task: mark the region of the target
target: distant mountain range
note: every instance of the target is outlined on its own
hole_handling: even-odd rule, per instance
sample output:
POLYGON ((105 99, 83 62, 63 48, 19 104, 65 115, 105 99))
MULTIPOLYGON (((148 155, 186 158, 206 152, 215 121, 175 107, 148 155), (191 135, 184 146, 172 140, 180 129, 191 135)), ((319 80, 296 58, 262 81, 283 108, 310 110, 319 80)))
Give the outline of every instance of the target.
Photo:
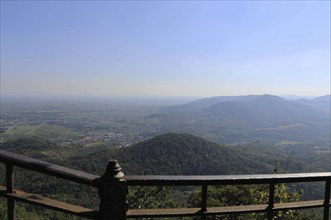
POLYGON ((159 113, 149 116, 158 119, 163 124, 166 131, 185 132, 196 134, 220 142, 230 142, 236 139, 243 140, 267 139, 272 140, 287 140, 306 141, 312 138, 326 141, 330 140, 330 95, 315 98, 310 100, 306 99, 302 99, 294 101, 286 100, 280 97, 271 95, 249 95, 247 96, 223 96, 204 99, 199 100, 182 105, 164 107, 159 113))
POLYGON ((272 99, 277 100, 275 98, 281 99, 287 102, 292 103, 302 104, 321 111, 330 113, 330 104, 331 100, 330 99, 331 95, 320 96, 313 99, 303 99, 303 98, 296 100, 290 100, 282 98, 277 96, 269 95, 247 95, 245 96, 222 96, 207 98, 202 99, 185 104, 166 107, 162 109, 162 113, 163 112, 171 113, 169 112, 197 111, 213 105, 222 103, 227 102, 236 101, 240 102, 245 101, 252 101, 264 97, 264 100, 272 99))
POLYGON ((331 115, 330 114, 331 105, 330 107, 331 101, 331 96, 329 95, 324 95, 326 96, 321 96, 310 100, 306 99, 300 99, 295 103, 299 103, 310 107, 321 112, 331 115))

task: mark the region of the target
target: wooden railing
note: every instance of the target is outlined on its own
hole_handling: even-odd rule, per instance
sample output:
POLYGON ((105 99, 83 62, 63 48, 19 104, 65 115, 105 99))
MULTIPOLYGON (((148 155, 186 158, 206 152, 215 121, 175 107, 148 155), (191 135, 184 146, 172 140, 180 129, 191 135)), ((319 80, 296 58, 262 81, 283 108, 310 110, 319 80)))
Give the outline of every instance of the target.
POLYGON ((209 176, 125 176, 116 160, 110 160, 103 176, 98 176, 75 170, 15 154, 0 149, 0 162, 5 164, 6 168, 6 186, 0 186, 0 197, 7 197, 7 212, 8 220, 15 220, 15 201, 19 201, 86 218, 104 220, 134 218, 157 217, 167 217, 200 216, 202 219, 209 215, 256 213, 266 213, 269 220, 274 219, 274 212, 284 210, 314 208, 323 208, 323 212, 324 220, 329 220, 330 198, 330 192, 331 172, 315 173, 281 174, 209 176), (100 199, 100 203, 99 210, 94 210, 66 203, 17 190, 14 187, 14 180, 13 167, 19 167, 25 169, 34 171, 63 179, 97 188, 100 199), (126 197, 128 186, 200 186, 202 190, 201 193, 201 206, 194 208, 154 209, 127 209, 128 205, 126 201, 126 197), (207 190, 209 185, 241 185, 244 184, 269 184, 269 200, 268 204, 238 206, 216 207, 207 207, 207 190), (296 182, 325 182, 325 188, 324 199, 318 200, 274 204, 275 189, 275 185, 279 183, 293 183, 296 182))

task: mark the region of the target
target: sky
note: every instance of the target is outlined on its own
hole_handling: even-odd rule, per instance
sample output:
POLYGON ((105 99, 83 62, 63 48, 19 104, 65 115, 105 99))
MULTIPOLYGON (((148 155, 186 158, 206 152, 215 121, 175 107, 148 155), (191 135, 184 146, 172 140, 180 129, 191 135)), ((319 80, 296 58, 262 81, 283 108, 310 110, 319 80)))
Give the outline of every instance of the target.
POLYGON ((89 96, 204 97, 228 95, 263 94, 315 96, 330 94, 330 1, 1 1, 1 96, 89 96))

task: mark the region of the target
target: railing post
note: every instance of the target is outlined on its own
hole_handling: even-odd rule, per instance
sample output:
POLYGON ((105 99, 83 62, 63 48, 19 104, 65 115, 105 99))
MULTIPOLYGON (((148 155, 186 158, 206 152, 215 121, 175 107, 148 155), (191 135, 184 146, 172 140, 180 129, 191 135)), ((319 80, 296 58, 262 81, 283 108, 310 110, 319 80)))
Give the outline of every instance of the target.
MULTIPOLYGON (((7 193, 14 193, 14 182, 13 169, 13 165, 9 164, 6 164, 6 187, 7 193)), ((11 198, 7 198, 7 214, 8 220, 15 220, 15 203, 13 199, 11 198)))
POLYGON ((202 220, 205 219, 206 216, 205 216, 204 212, 207 211, 207 189, 208 185, 204 184, 202 186, 201 202, 201 218, 202 220))
POLYGON ((274 218, 274 210, 273 212, 274 204, 274 199, 275 187, 275 183, 271 182, 273 183, 270 183, 269 192, 269 199, 267 211, 268 216, 268 220, 273 220, 274 218))
POLYGON ((124 180, 124 174, 121 170, 119 163, 115 160, 110 160, 107 166, 106 171, 101 178, 101 185, 99 189, 100 203, 100 220, 126 220, 126 213, 128 208, 126 200, 127 189, 126 180, 124 180))
POLYGON ((330 187, 331 187, 330 183, 330 179, 328 179, 327 181, 326 179, 325 188, 324 205, 324 220, 329 220, 329 216, 330 202, 330 187))

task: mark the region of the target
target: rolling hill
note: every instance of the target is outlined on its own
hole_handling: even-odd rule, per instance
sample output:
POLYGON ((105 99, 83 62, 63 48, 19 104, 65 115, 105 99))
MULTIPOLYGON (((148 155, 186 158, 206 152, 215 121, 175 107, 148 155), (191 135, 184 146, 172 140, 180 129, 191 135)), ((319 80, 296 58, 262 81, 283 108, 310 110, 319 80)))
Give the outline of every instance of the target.
POLYGON ((306 99, 301 99, 296 102, 310 107, 316 110, 322 112, 320 113, 325 113, 329 115, 330 115, 331 107, 331 95, 324 95, 326 96, 321 96, 310 100, 306 99))
MULTIPOLYGON (((138 143, 132 146, 118 149, 107 150, 101 151, 86 155, 70 157, 66 162, 72 166, 86 171, 102 175, 109 159, 113 158, 118 160, 126 175, 215 175, 238 174, 261 173, 272 173, 275 165, 275 160, 278 160, 281 164, 285 164, 287 159, 281 152, 277 152, 272 149, 267 147, 262 151, 248 150, 243 148, 237 149, 233 147, 221 145, 206 140, 193 135, 180 133, 171 133, 160 135, 155 137, 138 143)), ((292 165, 299 169, 291 171, 300 171, 303 165, 301 162, 292 160, 292 165)))
POLYGON ((263 95, 259 96, 238 96, 216 97, 208 99, 204 99, 183 105, 168 107, 162 110, 158 115, 153 115, 164 125, 164 129, 168 132, 185 132, 195 134, 219 142, 249 141, 262 139, 266 140, 281 141, 286 140, 305 141, 318 139, 327 142, 330 140, 330 114, 327 114, 328 106, 325 104, 328 96, 309 101, 309 105, 295 101, 289 101, 276 96, 268 95, 263 95), (323 105, 324 112, 316 109, 322 108, 323 105))

